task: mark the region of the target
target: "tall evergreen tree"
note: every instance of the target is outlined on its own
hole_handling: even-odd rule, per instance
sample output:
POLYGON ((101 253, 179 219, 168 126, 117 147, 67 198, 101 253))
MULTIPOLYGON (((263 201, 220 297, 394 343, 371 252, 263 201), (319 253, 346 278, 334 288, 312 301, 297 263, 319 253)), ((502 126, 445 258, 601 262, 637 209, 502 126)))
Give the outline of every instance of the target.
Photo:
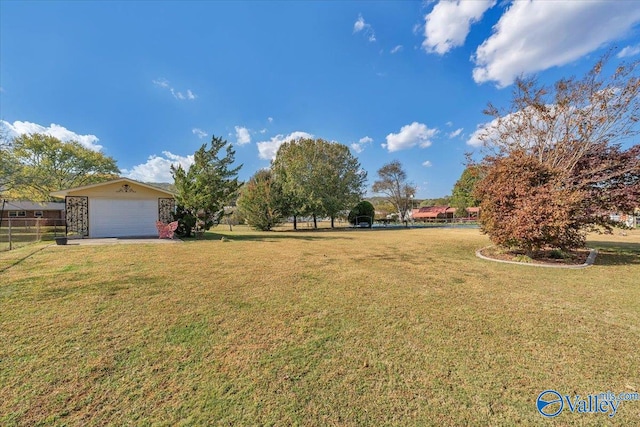
MULTIPOLYGON (((175 182, 177 207, 185 216, 183 220, 184 224, 191 224, 196 218, 195 227, 207 230, 215 224, 218 224, 224 215, 224 206, 234 199, 240 186, 237 175, 242 166, 232 167, 235 160, 235 152, 230 144, 221 138, 213 136, 209 148, 204 144, 194 153, 194 163, 186 170, 180 165, 171 167, 171 172, 175 182), (224 157, 220 157, 220 152, 226 146, 224 157)), ((187 230, 189 235, 191 230, 187 230)))

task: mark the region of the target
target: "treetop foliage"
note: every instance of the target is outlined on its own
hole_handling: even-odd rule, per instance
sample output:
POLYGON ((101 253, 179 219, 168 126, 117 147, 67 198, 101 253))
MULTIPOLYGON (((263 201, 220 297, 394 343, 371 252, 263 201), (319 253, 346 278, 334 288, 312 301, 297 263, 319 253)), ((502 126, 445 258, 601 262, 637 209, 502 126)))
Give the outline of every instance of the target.
POLYGON ((5 187, 5 196, 9 198, 42 201, 52 200, 50 193, 54 191, 102 182, 117 178, 120 172, 114 159, 100 152, 92 151, 75 141, 63 142, 53 136, 42 134, 24 134, 14 138, 0 147, 1 151, 0 159, 3 170, 3 180, 0 184, 5 187))
POLYGON ((479 136, 489 154, 506 155, 515 150, 524 150, 543 163, 555 168, 572 170, 593 145, 604 144, 608 146, 637 136, 640 132, 637 124, 640 119, 640 78, 638 74, 639 61, 621 64, 608 76, 606 72, 610 55, 604 55, 585 76, 579 79, 574 77, 561 79, 552 87, 541 86, 534 77, 516 79, 510 108, 502 111, 490 104, 484 113, 495 118, 479 136))

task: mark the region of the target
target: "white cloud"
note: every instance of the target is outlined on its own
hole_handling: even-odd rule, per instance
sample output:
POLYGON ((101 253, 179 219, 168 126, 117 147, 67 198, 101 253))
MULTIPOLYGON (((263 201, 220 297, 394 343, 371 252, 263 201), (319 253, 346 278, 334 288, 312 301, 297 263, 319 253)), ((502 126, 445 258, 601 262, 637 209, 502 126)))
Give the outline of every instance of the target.
POLYGON ((398 45, 391 49, 390 53, 393 54, 397 53, 403 50, 403 46, 402 45, 398 45))
POLYGON ((262 129, 258 132, 261 134, 265 134, 268 130, 265 128, 262 129))
POLYGON ((285 136, 279 134, 272 138, 268 141, 262 141, 257 143, 258 150, 259 152, 259 156, 261 159, 270 160, 274 159, 279 148, 283 143, 295 140, 302 138, 313 138, 313 135, 306 132, 297 131, 285 136))
POLYGON ((204 131, 201 129, 197 128, 193 128, 191 132, 197 136, 201 139, 207 136, 208 134, 204 131))
POLYGON ((473 71, 473 78, 478 83, 495 81, 500 88, 510 85, 518 75, 528 74, 569 63, 629 33, 633 26, 640 21, 640 9, 636 1, 514 1, 494 27, 494 33, 477 48, 474 58, 476 66, 473 71))
POLYGON ((454 138, 458 136, 462 133, 463 129, 464 128, 459 128, 452 132, 451 132, 447 135, 449 139, 450 139, 454 138))
POLYGON ((249 131, 250 130, 244 127, 236 126, 235 125, 236 137, 236 143, 239 145, 244 145, 251 142, 251 136, 249 131))
POLYGON ((131 170, 123 169, 122 172, 123 176, 143 182, 173 182, 173 178, 171 174, 170 167, 172 165, 176 166, 181 165, 186 170, 194 163, 194 155, 184 156, 177 155, 167 151, 162 151, 163 156, 151 155, 146 162, 135 166, 131 170))
MULTIPOLYGON (((485 144, 485 140, 489 144, 498 137, 500 127, 508 126, 511 123, 523 123, 523 114, 519 110, 518 112, 510 113, 500 118, 496 118, 490 121, 478 125, 476 129, 469 137, 466 143, 471 146, 477 148, 481 147, 485 144)), ((520 136, 514 136, 514 138, 525 139, 520 136)))
POLYGON ((411 148, 417 145, 423 148, 429 147, 432 143, 431 138, 437 134, 438 130, 436 129, 430 129, 424 124, 413 122, 412 124, 403 126, 398 134, 391 133, 386 136, 386 144, 381 145, 390 152, 393 152, 411 148))
POLYGON ((163 78, 159 78, 151 81, 153 84, 163 89, 167 89, 171 93, 174 98, 181 100, 186 100, 184 99, 193 100, 198 96, 189 89, 186 90, 186 95, 179 91, 175 90, 175 88, 170 85, 169 81, 163 78))
MULTIPOLYGON (((549 122, 544 118, 539 116, 537 110, 529 106, 522 110, 513 112, 479 125, 467 141, 467 144, 473 147, 481 147, 486 144, 489 148, 498 141, 505 144, 518 146, 525 149, 546 139, 552 144, 562 139, 567 127, 562 117, 571 117, 574 107, 569 105, 562 113, 558 113, 559 119, 553 122, 549 122), (510 129, 526 129, 528 131, 506 132, 510 129)), ((546 104, 549 114, 555 115, 556 105, 546 104)))
POLYGON ((5 121, 0 121, 1 124, 8 130, 10 134, 9 136, 18 136, 24 134, 31 134, 36 133, 50 135, 64 142, 75 141, 79 142, 81 145, 93 151, 101 151, 103 146, 98 144, 99 138, 96 136, 91 134, 87 135, 80 135, 57 124, 52 124, 47 127, 31 122, 16 121, 12 124, 5 121))
POLYGON ((620 51, 616 57, 620 58, 635 56, 639 54, 640 54, 640 44, 636 44, 638 45, 631 46, 627 46, 620 51))
POLYGON ((367 136, 365 136, 358 141, 358 143, 353 143, 352 142, 351 147, 356 153, 360 153, 364 151, 366 145, 372 143, 373 139, 367 136))
POLYGON ((361 14, 360 14, 358 18, 354 24, 353 31, 355 33, 359 32, 363 30, 367 24, 365 23, 364 19, 361 14))
POLYGON ((432 166, 432 162, 428 160, 427 160, 422 163, 422 166, 426 167, 430 167, 432 166))
POLYGON ((446 125, 450 127, 453 126, 453 122, 449 121, 445 123, 447 124, 446 125))
POLYGON ((152 81, 155 85, 160 87, 162 88, 166 88, 166 89, 170 88, 169 83, 166 79, 162 78, 160 78, 152 81))
POLYGON ((272 118, 274 117, 268 117, 267 119, 269 123, 272 123, 274 119, 272 118))
POLYGON ((443 0, 436 4, 430 13, 425 16, 424 40, 421 46, 428 52, 443 55, 453 48, 463 45, 466 38, 470 30, 471 24, 479 21, 486 10, 492 7, 496 4, 496 0, 456 1, 447 1, 443 0))
POLYGON ((365 150, 364 149, 360 144, 356 143, 352 143, 351 146, 352 149, 357 153, 361 153, 365 150))
POLYGON ((365 22, 363 15, 359 14, 358 18, 354 24, 353 29, 353 34, 361 32, 367 36, 368 41, 372 42, 376 41, 375 33, 371 25, 365 22))

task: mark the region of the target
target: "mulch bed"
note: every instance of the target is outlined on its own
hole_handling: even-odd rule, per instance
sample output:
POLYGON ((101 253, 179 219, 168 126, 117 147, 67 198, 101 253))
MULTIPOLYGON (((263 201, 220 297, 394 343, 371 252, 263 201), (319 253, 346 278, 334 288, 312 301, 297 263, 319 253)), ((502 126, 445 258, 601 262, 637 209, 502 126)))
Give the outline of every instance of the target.
POLYGON ((540 251, 535 258, 530 259, 526 258, 524 252, 515 250, 511 251, 506 249, 494 246, 491 246, 480 250, 481 255, 498 260, 522 262, 527 262, 533 264, 562 265, 581 265, 585 263, 590 252, 589 248, 562 252, 566 258, 558 258, 553 256, 554 251, 550 249, 540 251))

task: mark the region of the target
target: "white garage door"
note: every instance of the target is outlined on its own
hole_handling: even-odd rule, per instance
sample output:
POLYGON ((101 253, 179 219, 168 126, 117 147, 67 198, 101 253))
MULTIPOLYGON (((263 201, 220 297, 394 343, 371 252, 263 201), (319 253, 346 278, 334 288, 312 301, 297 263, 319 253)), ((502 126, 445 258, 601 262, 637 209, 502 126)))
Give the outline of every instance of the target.
POLYGON ((124 200, 102 199, 89 199, 89 237, 116 237, 139 236, 150 236, 157 235, 157 231, 155 223, 158 218, 158 204, 157 200, 124 200))

